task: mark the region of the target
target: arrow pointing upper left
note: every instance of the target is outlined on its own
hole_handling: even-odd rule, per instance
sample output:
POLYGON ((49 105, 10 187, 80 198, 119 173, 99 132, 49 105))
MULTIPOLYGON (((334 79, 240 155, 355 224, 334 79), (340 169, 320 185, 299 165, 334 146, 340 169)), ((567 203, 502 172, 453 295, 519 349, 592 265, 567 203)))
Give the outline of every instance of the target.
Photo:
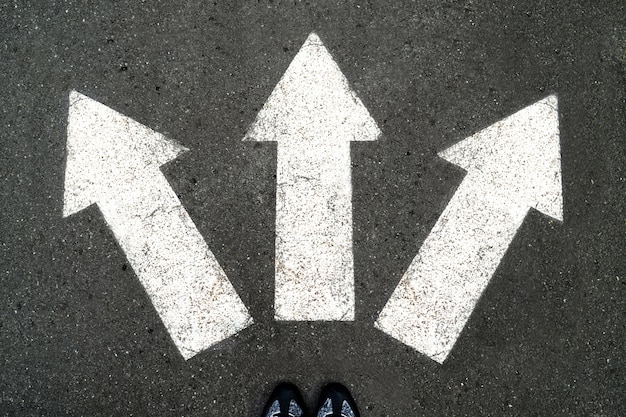
POLYGON ((186 149, 167 139, 162 135, 78 92, 72 91, 69 97, 69 109, 67 139, 67 164, 65 176, 65 191, 63 215, 69 216, 96 202, 181 354, 186 359, 252 324, 249 313, 161 171, 160 166, 173 159, 186 149))

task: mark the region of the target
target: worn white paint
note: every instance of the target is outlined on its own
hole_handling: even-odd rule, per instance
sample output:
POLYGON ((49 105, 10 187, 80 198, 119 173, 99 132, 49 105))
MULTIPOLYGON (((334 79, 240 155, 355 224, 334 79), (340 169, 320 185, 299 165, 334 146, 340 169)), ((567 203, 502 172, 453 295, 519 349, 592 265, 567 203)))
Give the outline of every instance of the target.
POLYGON ((441 157, 465 169, 467 174, 408 269, 376 322, 376 327, 441 363, 445 360, 530 208, 534 208, 558 220, 562 220, 563 213, 557 97, 550 96, 502 120, 440 153, 441 157))
POLYGON ((299 51, 258 115, 244 140, 278 141, 277 183, 275 286, 275 317, 279 320, 354 320, 354 271, 353 264, 350 141, 370 141, 378 138, 380 130, 362 103, 350 88, 346 79, 317 35, 311 34, 299 51))
POLYGON ((179 200, 160 170, 160 166, 173 159, 185 149, 145 126, 73 90, 70 95, 67 139, 67 164, 65 182, 64 216, 68 216, 96 203, 161 318, 179 351, 186 360, 253 323, 250 315, 179 200))

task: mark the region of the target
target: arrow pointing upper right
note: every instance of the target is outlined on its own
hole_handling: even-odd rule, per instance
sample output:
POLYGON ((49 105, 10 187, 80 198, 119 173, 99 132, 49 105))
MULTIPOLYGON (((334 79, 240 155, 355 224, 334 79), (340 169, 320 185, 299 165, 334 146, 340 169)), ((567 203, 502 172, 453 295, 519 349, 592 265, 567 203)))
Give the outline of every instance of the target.
POLYGON ((446 359, 480 297, 531 207, 559 220, 563 219, 563 212, 557 98, 552 95, 500 121, 442 152, 440 156, 468 171, 467 175, 437 222, 376 321, 376 327, 441 363, 446 359))

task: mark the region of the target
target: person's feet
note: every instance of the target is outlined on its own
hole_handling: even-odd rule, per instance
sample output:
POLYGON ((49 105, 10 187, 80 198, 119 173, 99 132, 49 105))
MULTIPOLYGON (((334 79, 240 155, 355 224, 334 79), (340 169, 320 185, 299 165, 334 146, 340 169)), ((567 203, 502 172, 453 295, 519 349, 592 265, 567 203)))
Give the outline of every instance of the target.
POLYGON ((332 383, 324 387, 320 396, 317 414, 316 417, 360 417, 359 413, 354 400, 346 387, 338 383, 332 383))
MULTIPOLYGON (((339 383, 330 383, 323 388, 318 402, 318 406, 315 417, 360 417, 360 415, 355 402, 347 388, 339 383)), ((262 417, 303 417, 305 408, 303 398, 296 386, 290 383, 285 382, 278 385, 271 394, 263 412, 262 417)))
POLYGON ((262 417, 303 417, 304 402, 300 393, 295 385, 288 383, 281 383, 273 391, 265 407, 262 417))

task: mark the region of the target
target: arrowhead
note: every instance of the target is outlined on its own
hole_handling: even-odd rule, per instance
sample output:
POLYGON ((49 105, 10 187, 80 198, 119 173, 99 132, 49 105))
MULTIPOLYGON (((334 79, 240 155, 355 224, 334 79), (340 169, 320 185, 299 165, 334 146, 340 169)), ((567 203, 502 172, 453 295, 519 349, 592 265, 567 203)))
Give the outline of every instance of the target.
POLYGON ((440 153, 441 157, 465 169, 479 181, 483 181, 484 187, 501 192, 511 193, 517 201, 528 205, 558 220, 563 220, 563 205, 557 99, 555 95, 551 95, 490 126, 440 153))
POLYGON ((377 125, 361 101, 351 89, 345 77, 317 35, 311 33, 289 66, 287 70, 273 91, 243 140, 268 141, 314 141, 335 142, 339 140, 348 141, 367 141, 376 140, 381 133, 377 125))
POLYGON ((69 95, 69 111, 67 133, 67 162, 65 176, 65 187, 63 215, 68 216, 89 206, 104 196, 116 193, 121 186, 139 177, 151 166, 157 168, 173 159, 186 149, 147 127, 76 91, 71 91, 69 95))

